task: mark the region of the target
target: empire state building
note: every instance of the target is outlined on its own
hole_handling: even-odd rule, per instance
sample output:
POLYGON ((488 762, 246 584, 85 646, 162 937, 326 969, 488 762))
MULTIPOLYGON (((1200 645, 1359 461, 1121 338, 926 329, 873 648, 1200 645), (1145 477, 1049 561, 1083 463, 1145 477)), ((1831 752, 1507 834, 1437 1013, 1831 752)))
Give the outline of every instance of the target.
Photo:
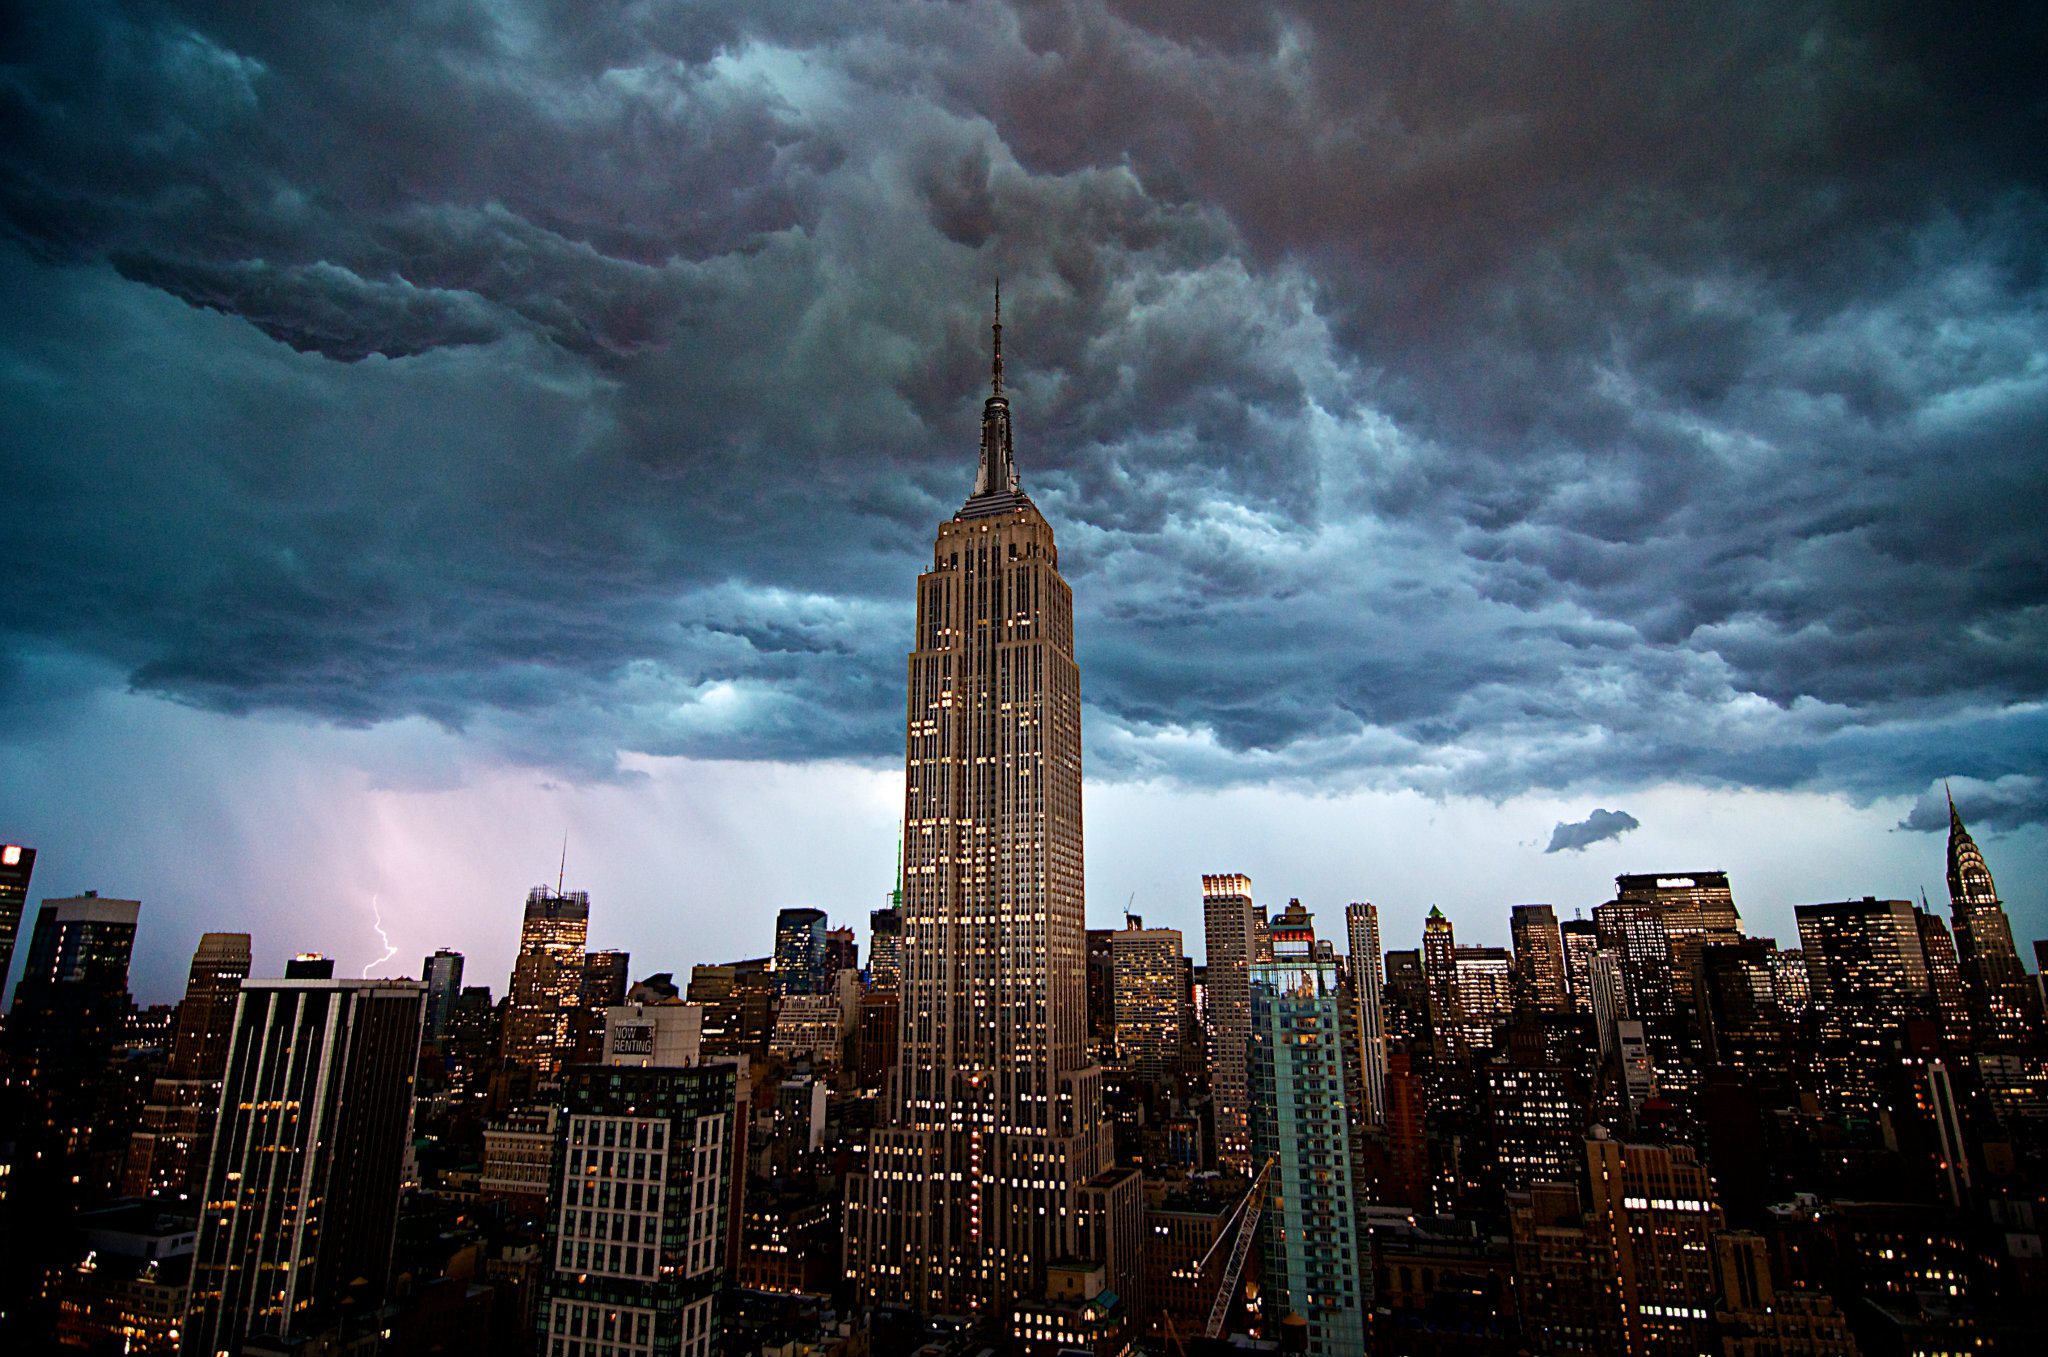
POLYGON ((996 312, 991 393, 985 403, 975 488, 956 515, 939 526, 930 569, 920 576, 908 684, 899 1061, 871 1139, 867 1172, 848 1176, 846 1265, 864 1301, 944 1314, 999 1316, 1013 1299, 1035 1293, 1051 1260, 1087 1255, 1110 1264, 1129 1225, 1101 1110, 1100 1071, 1087 1061, 1079 675, 1074 657, 1071 590, 1059 573, 1054 532, 1018 482, 996 312))

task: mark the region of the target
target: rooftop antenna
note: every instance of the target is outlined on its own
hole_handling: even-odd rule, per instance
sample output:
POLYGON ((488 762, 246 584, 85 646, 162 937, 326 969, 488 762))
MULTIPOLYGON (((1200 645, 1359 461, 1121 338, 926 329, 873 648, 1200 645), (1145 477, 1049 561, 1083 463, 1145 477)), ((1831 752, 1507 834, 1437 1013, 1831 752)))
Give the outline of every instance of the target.
POLYGON ((565 879, 566 859, 567 832, 565 831, 561 853, 561 858, 558 874, 557 896, 561 895, 565 879))

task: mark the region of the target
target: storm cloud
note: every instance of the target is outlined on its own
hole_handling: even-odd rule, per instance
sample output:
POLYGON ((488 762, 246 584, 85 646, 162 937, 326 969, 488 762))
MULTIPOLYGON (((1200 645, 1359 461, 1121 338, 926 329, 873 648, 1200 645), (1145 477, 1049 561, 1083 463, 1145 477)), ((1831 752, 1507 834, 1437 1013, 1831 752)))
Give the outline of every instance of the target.
MULTIPOLYGON (((2048 586, 2039 505, 2048 502, 2043 17, 2028 8, 1796 3, 1687 7, 1114 3, 558 5, 356 5, 78 4, 15 14, 0 32, 1 403, 14 523, 0 575, 0 710, 42 709, 37 674, 112 664, 134 688, 200 707, 362 726, 424 716, 509 760, 603 780, 631 753, 886 761, 899 753, 912 585, 933 531, 970 485, 991 283, 999 275, 1025 485, 1055 523, 1077 596, 1091 777, 1508 795, 1667 781, 1907 795, 1950 773, 1993 787, 2036 778, 2048 752, 2048 586)), ((2006 824, 2048 819, 2034 793, 2007 798, 2006 824)))
POLYGON ((1630 813, 1596 808, 1583 821, 1558 823, 1554 828, 1548 844, 1543 851, 1547 854, 1569 851, 1581 852, 1593 844, 1617 838, 1623 834, 1640 827, 1640 822, 1630 813))

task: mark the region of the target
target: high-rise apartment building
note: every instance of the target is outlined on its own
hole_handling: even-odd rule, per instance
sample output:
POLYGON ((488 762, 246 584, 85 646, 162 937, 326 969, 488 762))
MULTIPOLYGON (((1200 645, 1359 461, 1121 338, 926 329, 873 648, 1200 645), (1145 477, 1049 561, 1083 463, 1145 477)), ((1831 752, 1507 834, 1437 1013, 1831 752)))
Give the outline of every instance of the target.
POLYGON ((1269 1167, 1261 1261, 1264 1301, 1280 1317, 1291 1311, 1307 1322, 1307 1351, 1332 1357, 1365 1350, 1365 1316, 1371 1308, 1370 1270, 1364 1240, 1358 1235, 1353 1156, 1345 1098, 1345 1027, 1336 965, 1318 958, 1311 914, 1294 900, 1269 926, 1273 960, 1253 963, 1250 972, 1251 1028, 1250 1060, 1251 1128, 1254 1161, 1269 1167))
POLYGON ((1131 916, 1126 927, 1111 933, 1112 991, 1118 1062, 1143 1082, 1161 1084, 1179 1072, 1183 1034, 1187 1020, 1187 988, 1181 932, 1173 929, 1146 929, 1138 918, 1131 916))
POLYGON ((1204 874, 1203 879, 1208 1018, 1212 1044, 1211 1073, 1218 1157, 1241 1170, 1250 1164, 1246 1052, 1250 1038, 1249 967, 1256 953, 1256 928, 1251 879, 1240 873, 1204 874))
POLYGON ((450 1013, 461 991, 464 960, 463 952, 442 948, 422 960, 421 978, 427 990, 425 1032, 430 1039, 438 1041, 446 1035, 450 1013))
POLYGON ((2040 995, 2025 971, 1991 874, 1981 852, 1961 820, 1951 796, 1947 872, 1952 911, 1955 948, 1970 1007, 1973 1038, 1982 1048, 2007 1049, 2026 1046, 2040 1027, 2042 1016, 2040 995))
POLYGON ((1513 905, 1510 922, 1519 1005, 1535 1011, 1556 1012, 1569 1011, 1570 1001, 1561 930, 1553 908, 1546 904, 1513 905))
POLYGON ((1374 1126, 1385 1124, 1387 1055, 1383 1000, 1384 978, 1379 923, 1376 906, 1366 901, 1347 904, 1346 914, 1349 972, 1356 1009, 1359 1046, 1360 1083, 1365 1105, 1362 1111, 1365 1121, 1374 1126))
POLYGON ((0 991, 4 991, 10 972, 21 920, 24 913, 36 856, 35 848, 15 844, 0 845, 0 991))
POLYGON ((818 994, 824 991, 828 968, 827 914, 823 911, 805 906, 781 909, 777 917, 775 937, 774 970, 776 993, 781 996, 818 994))
POLYGON ((425 987, 418 982, 346 979, 264 979, 241 983, 223 1080, 222 1098, 204 1175, 190 1302, 180 1351, 193 1357, 238 1351, 251 1336, 285 1339, 318 1336, 338 1323, 345 1300, 374 1309, 387 1287, 412 1113, 414 1078, 424 1017, 425 987))
POLYGON ((126 1195, 178 1194, 199 1188, 226 1064, 240 987, 251 968, 250 935, 238 933, 206 933, 195 950, 165 1073, 154 1081, 137 1130, 130 1137, 122 1178, 126 1195))
POLYGON ((572 1023, 581 999, 582 974, 588 933, 589 899, 587 891, 566 892, 541 885, 531 889, 525 905, 519 950, 511 977, 504 1040, 505 1063, 527 1069, 543 1080, 554 1078, 572 1051, 572 1023))
POLYGON ((550 1225, 537 1324, 542 1357, 708 1357, 718 1332, 717 1297, 724 1280, 738 1148, 736 1067, 729 1063, 701 1063, 703 1010, 694 1004, 623 1005, 608 1010, 602 1064, 576 1066, 565 1077, 549 1201, 550 1225))
MULTIPOLYGON (((918 581, 915 641, 908 663, 903 926, 903 1012, 897 1078, 871 1139, 867 1170, 848 1177, 847 1266, 861 1301, 1006 1318, 1014 1300, 1041 1292, 1049 1263, 1080 1253, 1085 1186, 1113 1165, 1098 1068, 1087 1061, 1079 674, 1074 660, 1072 595, 1059 570, 1054 532, 1018 483, 997 322, 991 394, 984 405, 979 468, 972 496, 937 532, 931 567, 918 581)), ((1136 1239, 1137 1222, 1104 1233, 1136 1239)))

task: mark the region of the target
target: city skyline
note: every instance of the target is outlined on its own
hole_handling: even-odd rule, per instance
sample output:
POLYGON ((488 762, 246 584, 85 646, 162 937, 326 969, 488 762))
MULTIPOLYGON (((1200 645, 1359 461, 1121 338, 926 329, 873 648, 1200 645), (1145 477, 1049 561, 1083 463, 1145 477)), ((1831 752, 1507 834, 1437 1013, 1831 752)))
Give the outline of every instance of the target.
POLYGON ((1804 6, 1630 14, 1272 5, 977 4, 657 7, 625 17, 478 10, 469 24, 303 7, 264 19, 183 7, 76 6, 23 29, 0 274, 18 303, 0 323, 15 527, 0 578, 0 836, 39 848, 36 894, 140 897, 138 992, 167 998, 197 935, 225 921, 255 934, 258 958, 310 945, 353 973, 394 945, 399 967, 443 945, 509 970, 494 912, 546 879, 564 828, 598 941, 648 956, 731 955, 754 912, 808 904, 853 920, 890 887, 900 788, 891 768, 912 537, 949 506, 979 397, 959 362, 1001 275, 1023 402, 1043 412, 1034 495, 1063 529, 1088 734, 1091 922, 1123 909, 1199 934, 1199 872, 1245 871, 1331 919, 1352 898, 1379 902, 1392 941, 1437 903, 1486 943, 1511 903, 1590 909, 1615 874, 1677 866, 1727 869, 1757 930, 1788 937, 1796 904, 1939 890, 1944 777, 1994 865, 2022 940, 2048 933, 2048 651, 2040 635, 2043 183, 2029 139, 2035 35, 2001 17, 1804 6), (779 862, 769 824, 822 846, 811 864, 779 862))

